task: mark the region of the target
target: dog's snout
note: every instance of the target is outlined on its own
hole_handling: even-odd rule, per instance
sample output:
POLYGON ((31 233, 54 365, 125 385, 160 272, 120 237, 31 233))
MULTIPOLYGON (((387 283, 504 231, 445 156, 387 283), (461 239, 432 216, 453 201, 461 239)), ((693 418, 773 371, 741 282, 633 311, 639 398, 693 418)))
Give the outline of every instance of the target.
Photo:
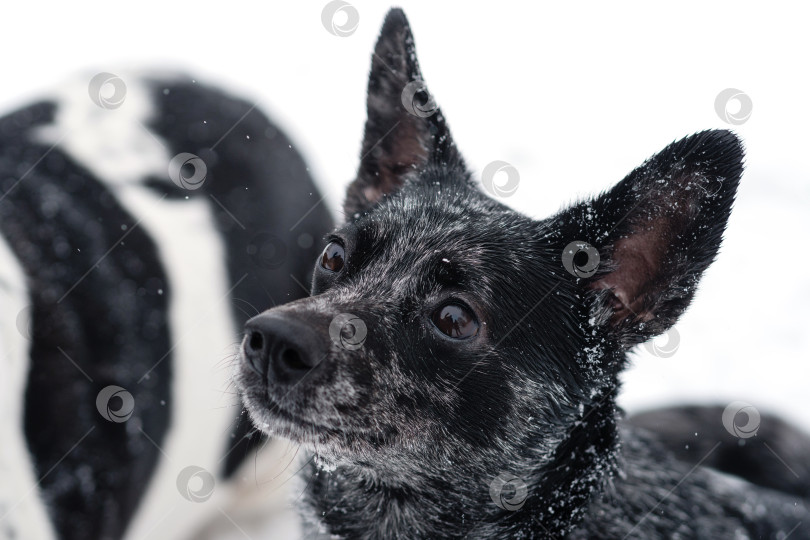
POLYGON ((264 313, 247 321, 244 348, 245 360, 252 369, 261 376, 280 383, 296 383, 323 360, 328 350, 327 344, 322 343, 323 338, 312 327, 308 322, 287 316, 270 313, 264 313))

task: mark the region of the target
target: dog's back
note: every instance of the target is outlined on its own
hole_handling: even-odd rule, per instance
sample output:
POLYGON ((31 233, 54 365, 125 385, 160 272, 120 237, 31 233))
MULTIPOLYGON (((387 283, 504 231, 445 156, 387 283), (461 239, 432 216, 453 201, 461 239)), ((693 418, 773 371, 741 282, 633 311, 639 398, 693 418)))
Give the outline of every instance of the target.
POLYGON ((722 421, 730 406, 683 406, 652 410, 630 416, 627 420, 628 425, 650 432, 676 459, 691 464, 700 464, 737 477, 760 486, 810 500, 810 436, 773 414, 757 413, 756 434, 742 438, 727 429, 722 421))
POLYGON ((319 238, 331 221, 302 160, 285 135, 252 104, 180 75, 146 76, 103 73, 64 86, 58 93, 0 118, 0 359, 0 538, 120 538, 126 533, 176 538, 180 533, 171 523, 187 523, 201 510, 178 492, 183 470, 222 481, 234 472, 249 451, 248 426, 227 387, 237 328, 258 310, 304 296, 319 238))

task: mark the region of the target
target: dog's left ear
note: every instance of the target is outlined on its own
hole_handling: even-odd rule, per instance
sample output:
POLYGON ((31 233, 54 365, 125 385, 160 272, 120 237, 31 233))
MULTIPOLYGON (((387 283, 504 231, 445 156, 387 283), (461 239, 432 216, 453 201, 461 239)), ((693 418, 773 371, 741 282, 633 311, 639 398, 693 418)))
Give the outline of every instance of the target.
POLYGON ((701 276, 717 255, 743 169, 743 148, 738 138, 730 131, 712 130, 702 132, 673 143, 632 172, 611 190, 594 200, 581 203, 553 218, 554 229, 561 231, 560 246, 564 244, 562 262, 568 271, 567 276, 576 275, 579 283, 593 299, 591 318, 593 324, 607 327, 609 332, 627 346, 642 342, 669 329, 688 306, 701 276))
POLYGON ((367 118, 359 168, 355 181, 349 186, 344 204, 344 213, 350 220, 353 215, 367 211, 385 197, 401 187, 407 175, 421 170, 430 164, 464 167, 460 156, 456 150, 444 118, 423 81, 416 56, 413 37, 406 17, 401 9, 391 9, 387 15, 373 54, 368 86, 367 107, 367 118))

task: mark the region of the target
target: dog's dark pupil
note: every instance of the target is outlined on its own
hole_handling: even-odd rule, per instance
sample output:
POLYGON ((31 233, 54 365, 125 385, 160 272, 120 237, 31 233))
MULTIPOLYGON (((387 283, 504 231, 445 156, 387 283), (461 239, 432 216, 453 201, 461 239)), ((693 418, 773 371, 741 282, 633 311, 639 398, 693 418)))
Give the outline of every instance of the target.
POLYGON ((479 327, 478 323, 471 311, 467 307, 455 304, 448 304, 433 313, 432 319, 437 328, 445 334, 450 337, 458 339, 463 339, 471 337, 477 334, 479 327))
POLYGON ((321 263, 324 268, 334 272, 340 271, 344 265, 344 249, 339 243, 331 242, 326 248, 323 254, 321 263))

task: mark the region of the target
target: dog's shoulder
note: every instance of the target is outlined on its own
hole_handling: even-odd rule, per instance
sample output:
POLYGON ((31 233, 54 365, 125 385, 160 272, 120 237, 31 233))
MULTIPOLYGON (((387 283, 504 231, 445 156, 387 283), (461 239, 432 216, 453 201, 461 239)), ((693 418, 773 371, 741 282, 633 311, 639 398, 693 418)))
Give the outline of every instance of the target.
MULTIPOLYGON (((723 473, 703 465, 679 460, 654 432, 634 426, 625 425, 620 429, 622 442, 619 452, 620 472, 605 483, 602 491, 594 497, 582 522, 571 534, 569 538, 664 538, 679 534, 685 538, 778 538, 793 531, 810 534, 810 511, 805 500, 798 496, 788 495, 752 484, 741 478, 723 473)), ((720 445, 719 440, 703 458, 707 461, 720 445)))

